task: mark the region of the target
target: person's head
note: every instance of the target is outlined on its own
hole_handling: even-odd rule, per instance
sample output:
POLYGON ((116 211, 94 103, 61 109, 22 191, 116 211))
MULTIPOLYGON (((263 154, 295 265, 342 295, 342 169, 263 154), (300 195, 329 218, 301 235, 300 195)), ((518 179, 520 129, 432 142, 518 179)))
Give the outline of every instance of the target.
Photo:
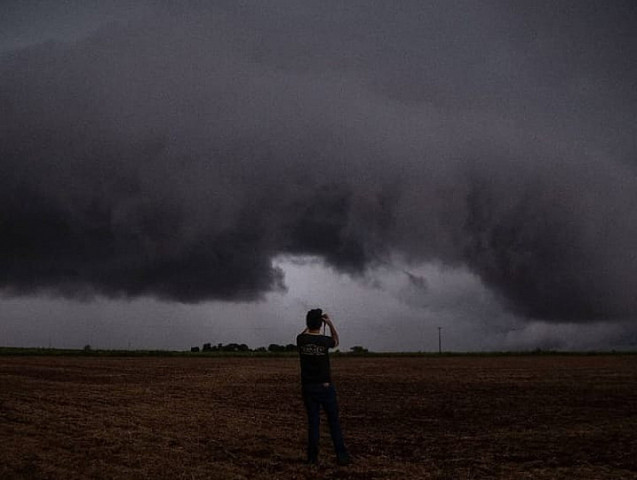
POLYGON ((323 313, 321 309, 312 309, 307 312, 306 319, 306 323, 307 327, 311 330, 317 330, 321 328, 323 321, 323 313))

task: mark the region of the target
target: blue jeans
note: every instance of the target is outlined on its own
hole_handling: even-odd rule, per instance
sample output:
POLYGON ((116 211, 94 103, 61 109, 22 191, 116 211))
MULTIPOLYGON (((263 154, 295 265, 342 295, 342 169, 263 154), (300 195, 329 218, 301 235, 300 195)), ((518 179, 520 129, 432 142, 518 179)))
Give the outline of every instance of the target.
POLYGON ((320 411, 321 405, 326 412, 331 436, 336 454, 339 459, 347 458, 348 454, 344 442, 339 420, 339 412, 335 387, 331 384, 311 384, 309 385, 303 385, 302 392, 308 420, 308 440, 307 453, 309 461, 316 461, 318 456, 320 433, 320 411))

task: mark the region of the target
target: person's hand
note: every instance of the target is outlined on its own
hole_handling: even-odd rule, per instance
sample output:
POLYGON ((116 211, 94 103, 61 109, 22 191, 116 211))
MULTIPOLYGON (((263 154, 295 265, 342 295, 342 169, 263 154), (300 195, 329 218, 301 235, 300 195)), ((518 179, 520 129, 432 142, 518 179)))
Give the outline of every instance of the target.
POLYGON ((331 320, 328 314, 324 314, 322 315, 324 323, 328 324, 329 325, 331 324, 331 320))

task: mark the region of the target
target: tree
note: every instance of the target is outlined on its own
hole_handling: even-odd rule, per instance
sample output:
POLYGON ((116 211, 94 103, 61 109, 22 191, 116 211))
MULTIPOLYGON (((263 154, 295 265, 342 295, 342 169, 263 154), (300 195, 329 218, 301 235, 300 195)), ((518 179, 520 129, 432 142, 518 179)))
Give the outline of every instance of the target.
POLYGON ((361 346, 354 346, 350 348, 352 354, 358 355, 362 355, 368 353, 368 349, 365 348, 361 346))

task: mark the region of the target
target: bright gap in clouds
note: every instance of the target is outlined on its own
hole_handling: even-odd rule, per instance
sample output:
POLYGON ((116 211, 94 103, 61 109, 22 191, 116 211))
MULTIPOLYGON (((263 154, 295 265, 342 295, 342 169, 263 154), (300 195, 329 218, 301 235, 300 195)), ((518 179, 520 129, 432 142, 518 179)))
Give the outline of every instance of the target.
POLYGON ((327 268, 318 260, 303 258, 282 258, 276 263, 284 271, 288 290, 284 296, 291 305, 298 305, 296 310, 304 313, 308 308, 320 307, 330 313, 341 333, 343 347, 361 345, 376 351, 438 351, 438 326, 444 329, 444 349, 461 350, 483 349, 488 345, 483 335, 476 335, 474 331, 486 329, 489 324, 502 328, 502 322, 509 324, 514 320, 501 307, 475 276, 464 270, 452 269, 432 264, 408 268, 387 266, 371 271, 365 277, 353 278, 327 268))
POLYGON ((275 315, 279 311, 279 318, 272 317, 270 321, 281 329, 274 329, 284 336, 292 329, 302 327, 303 317, 308 308, 321 307, 332 315, 342 338, 342 349, 347 350, 355 345, 361 345, 375 351, 438 351, 438 327, 442 327, 442 346, 445 351, 524 351, 539 349, 570 350, 619 350, 634 349, 637 339, 637 335, 628 322, 599 322, 582 324, 566 323, 551 323, 522 318, 508 311, 490 290, 486 288, 478 277, 465 269, 448 267, 432 263, 415 266, 385 266, 369 272, 365 277, 355 278, 333 271, 317 259, 281 257, 274 263, 284 271, 288 290, 285 294, 271 295, 265 305, 275 315))
POLYGON ((304 319, 307 309, 321 307, 332 316, 341 336, 341 350, 346 351, 357 344, 375 351, 423 351, 434 352, 438 350, 438 327, 442 327, 442 346, 445 351, 531 350, 535 349, 578 350, 631 349, 637 342, 637 333, 625 323, 553 324, 522 319, 506 311, 474 274, 462 269, 452 269, 436 264, 405 267, 387 266, 371 271, 365 277, 353 278, 327 267, 318 259, 306 257, 279 257, 272 262, 284 272, 287 291, 268 294, 263 301, 250 303, 209 302, 198 304, 168 303, 146 298, 128 301, 99 298, 85 303, 63 299, 36 297, 3 298, 0 302, 0 346, 80 348, 86 345, 102 349, 151 349, 184 350, 207 343, 246 343, 252 348, 269 345, 294 343, 296 335, 304 328, 304 319))
POLYGON ((209 302, 198 304, 168 303, 146 298, 127 301, 98 298, 90 302, 79 302, 65 299, 36 297, 4 298, 0 303, 0 344, 8 346, 78 348, 89 345, 95 348, 171 349, 183 350, 206 343, 245 343, 254 348, 272 343, 283 344, 293 343, 297 334, 304 328, 305 313, 311 308, 319 307, 330 313, 341 335, 341 350, 347 350, 357 344, 376 351, 433 351, 437 349, 437 326, 445 327, 445 343, 451 350, 480 348, 473 337, 464 342, 461 330, 469 321, 452 326, 464 312, 458 305, 484 302, 484 290, 471 274, 429 266, 407 272, 397 268, 385 268, 371 272, 363 278, 353 278, 330 269, 317 259, 305 257, 279 257, 272 262, 284 272, 287 291, 268 294, 263 301, 250 303, 209 302))

